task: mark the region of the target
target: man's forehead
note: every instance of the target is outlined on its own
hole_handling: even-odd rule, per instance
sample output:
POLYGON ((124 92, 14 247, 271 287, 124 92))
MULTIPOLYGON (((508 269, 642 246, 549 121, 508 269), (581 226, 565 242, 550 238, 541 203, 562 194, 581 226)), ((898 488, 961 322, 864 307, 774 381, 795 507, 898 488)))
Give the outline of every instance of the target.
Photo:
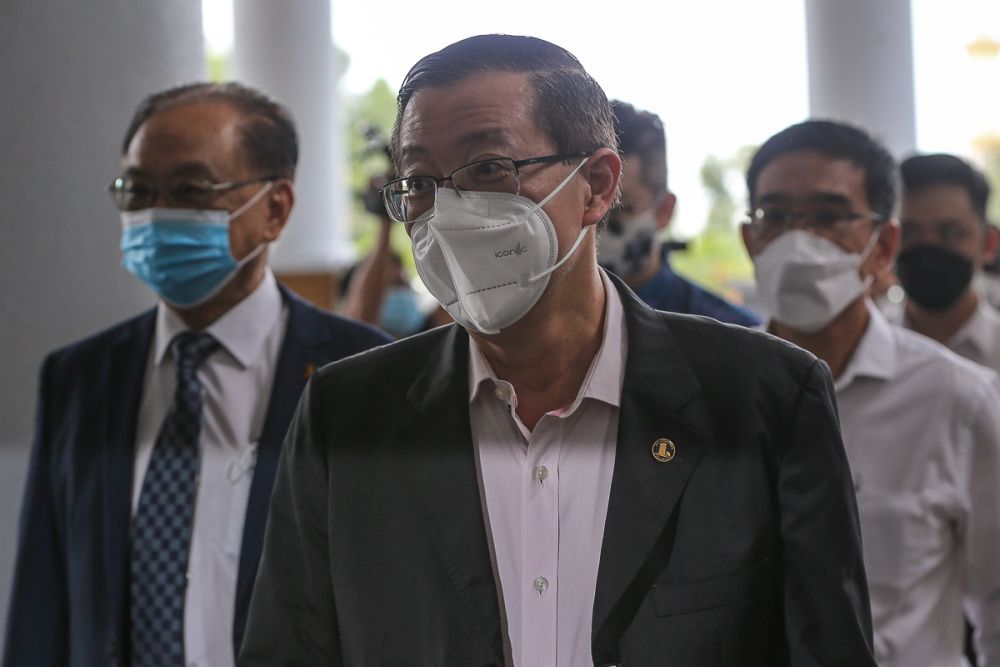
POLYGON ((149 166, 168 167, 171 172, 196 172, 202 168, 207 171, 222 168, 232 162, 240 162, 242 150, 240 128, 242 117, 239 111, 230 105, 215 101, 195 101, 168 107, 155 113, 140 126, 122 158, 125 168, 149 166))
POLYGON ((780 154, 762 168, 757 178, 755 193, 758 200, 765 198, 803 198, 816 196, 839 195, 849 198, 866 198, 865 179, 865 168, 850 160, 814 151, 800 151, 780 154))
POLYGON ((943 211, 951 211, 955 213, 975 213, 971 197, 966 189, 958 184, 941 182, 929 184, 915 189, 904 190, 901 202, 903 208, 943 211))
POLYGON ((545 139, 545 135, 538 126, 533 107, 534 97, 528 74, 507 72, 488 72, 470 75, 453 84, 422 88, 413 95, 400 120, 399 153, 401 164, 428 160, 440 162, 479 151, 517 150, 545 139))

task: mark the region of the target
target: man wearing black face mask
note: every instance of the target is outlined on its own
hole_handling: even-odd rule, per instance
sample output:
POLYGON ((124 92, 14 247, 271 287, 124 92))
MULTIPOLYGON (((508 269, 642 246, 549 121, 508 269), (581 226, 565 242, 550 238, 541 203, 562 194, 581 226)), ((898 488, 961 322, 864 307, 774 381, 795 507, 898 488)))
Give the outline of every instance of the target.
POLYGON ((984 177, 966 162, 952 155, 935 154, 912 156, 900 165, 904 190, 901 209, 902 249, 897 260, 897 272, 906 294, 904 325, 946 345, 958 354, 996 370, 1000 370, 1000 316, 973 288, 973 278, 997 252, 998 234, 987 222, 986 211, 990 189, 984 177))

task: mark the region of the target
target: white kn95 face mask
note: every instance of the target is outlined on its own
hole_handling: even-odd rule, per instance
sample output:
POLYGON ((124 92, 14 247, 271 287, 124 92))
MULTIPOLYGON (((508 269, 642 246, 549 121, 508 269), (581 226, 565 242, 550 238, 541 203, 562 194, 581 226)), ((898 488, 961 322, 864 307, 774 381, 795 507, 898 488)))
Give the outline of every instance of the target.
POLYGON ((867 289, 873 277, 862 280, 859 273, 860 266, 876 243, 879 234, 877 228, 861 254, 847 252, 830 240, 803 230, 791 230, 784 233, 766 246, 753 260, 759 295, 765 307, 773 318, 797 331, 810 334, 821 330, 867 289))
POLYGON ((442 188, 437 191, 435 206, 425 217, 414 222, 411 234, 416 269, 429 291, 461 326, 485 334, 495 334, 518 321, 533 308, 547 287, 550 275, 573 255, 590 227, 584 227, 565 256, 557 262, 559 248, 555 227, 542 208, 564 188, 585 163, 586 158, 539 204, 521 195, 489 192, 463 192, 442 188))

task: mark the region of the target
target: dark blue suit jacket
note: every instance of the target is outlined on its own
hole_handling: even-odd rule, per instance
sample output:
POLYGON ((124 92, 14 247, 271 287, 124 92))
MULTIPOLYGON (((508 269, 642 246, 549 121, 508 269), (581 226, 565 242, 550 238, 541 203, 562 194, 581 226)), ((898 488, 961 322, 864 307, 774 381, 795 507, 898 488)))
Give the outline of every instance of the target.
MULTIPOLYGON (((128 664, 128 552, 135 435, 146 364, 154 331, 155 309, 132 319, 47 356, 42 369, 33 450, 23 503, 3 665, 7 667, 94 666, 128 664)), ((239 650, 261 551, 268 506, 283 439, 308 375, 319 366, 389 341, 379 330, 320 311, 282 289, 288 309, 288 321, 257 456, 257 462, 249 496, 238 573, 232 637, 235 651, 239 650)))

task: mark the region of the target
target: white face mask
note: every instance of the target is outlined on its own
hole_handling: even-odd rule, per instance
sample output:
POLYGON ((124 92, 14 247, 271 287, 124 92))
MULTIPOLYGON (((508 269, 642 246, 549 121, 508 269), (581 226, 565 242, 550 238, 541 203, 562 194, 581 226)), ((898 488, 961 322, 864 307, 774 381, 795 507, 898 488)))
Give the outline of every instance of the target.
POLYGON ((658 203, 649 209, 629 219, 610 223, 599 238, 598 259, 601 266, 623 278, 628 278, 639 274, 649 265, 656 238, 657 228, 656 212, 658 203))
POLYGON ((547 197, 537 204, 522 196, 505 193, 473 192, 458 193, 452 189, 438 189, 432 217, 416 220, 410 232, 417 272, 431 293, 461 326, 486 334, 495 334, 518 321, 531 310, 546 289, 550 274, 571 257, 590 227, 582 228, 574 244, 562 259, 556 262, 559 248, 556 230, 542 207, 558 194, 585 163, 584 159, 547 197))
POLYGON ((871 275, 862 281, 858 269, 876 243, 879 235, 877 229, 860 255, 847 252, 831 241, 815 234, 802 230, 789 230, 770 243, 753 259, 759 296, 773 318, 795 330, 805 333, 814 333, 822 329, 863 293, 871 282, 871 275))

